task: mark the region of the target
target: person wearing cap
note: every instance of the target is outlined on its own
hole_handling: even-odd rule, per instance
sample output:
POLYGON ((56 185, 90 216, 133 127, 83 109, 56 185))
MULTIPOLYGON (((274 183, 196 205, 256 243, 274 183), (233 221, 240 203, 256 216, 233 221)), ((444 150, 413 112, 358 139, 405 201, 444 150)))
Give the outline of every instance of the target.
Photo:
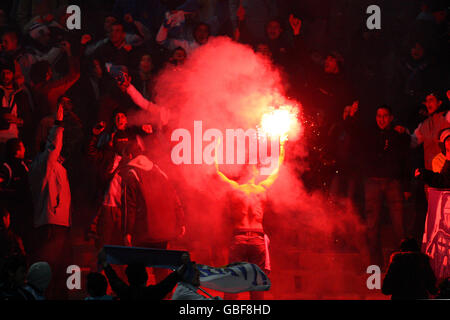
POLYGON ((417 168, 415 172, 415 177, 422 180, 431 187, 438 188, 450 188, 450 127, 443 130, 442 131, 439 138, 440 144, 443 150, 442 150, 445 156, 445 162, 440 172, 433 172, 432 170, 428 170, 424 168, 417 168))
POLYGON ((28 270, 26 278, 26 285, 24 289, 31 293, 35 300, 46 300, 45 292, 49 285, 52 277, 51 266, 46 262, 37 262, 32 264, 28 270))
MULTIPOLYGON (((433 168, 432 164, 433 160, 441 151, 437 138, 442 130, 450 126, 450 113, 445 110, 441 110, 443 103, 437 92, 432 92, 427 94, 424 102, 422 103, 427 107, 428 118, 418 125, 411 136, 411 147, 415 148, 422 144, 423 144, 424 151, 425 169, 432 170, 433 168)), ((399 130, 404 132, 406 130, 399 130)))

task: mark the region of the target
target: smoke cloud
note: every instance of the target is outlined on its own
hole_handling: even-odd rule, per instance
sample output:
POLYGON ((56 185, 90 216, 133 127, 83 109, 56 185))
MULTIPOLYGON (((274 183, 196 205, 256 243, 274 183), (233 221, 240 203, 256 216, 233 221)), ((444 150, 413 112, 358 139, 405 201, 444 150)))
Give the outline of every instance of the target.
MULTIPOLYGON (((214 165, 206 164, 174 165, 169 157, 172 149, 178 142, 170 141, 171 133, 181 127, 191 132, 192 154, 194 147, 194 121, 202 121, 203 129, 216 128, 223 132, 227 129, 243 129, 256 128, 260 122, 263 114, 269 111, 271 106, 288 105, 295 106, 299 112, 299 123, 290 134, 286 147, 286 157, 277 180, 268 191, 270 207, 265 217, 265 229, 271 239, 272 267, 272 298, 286 298, 283 294, 294 291, 292 278, 283 276, 290 270, 299 275, 303 284, 302 289, 323 293, 333 284, 305 281, 309 274, 328 273, 338 287, 344 286, 338 270, 347 269, 362 273, 361 262, 333 262, 330 268, 322 269, 324 261, 320 253, 328 252, 335 253, 339 251, 336 244, 342 242, 355 244, 355 252, 364 253, 364 227, 350 206, 337 206, 330 203, 325 195, 318 192, 312 194, 307 192, 299 177, 299 171, 305 170, 306 147, 302 137, 301 114, 301 102, 291 101, 285 96, 284 83, 281 73, 265 58, 256 54, 250 47, 236 43, 228 38, 220 37, 211 40, 192 54, 182 66, 168 67, 158 76, 155 89, 156 93, 155 102, 159 106, 168 108, 171 112, 171 122, 158 144, 152 144, 152 157, 169 175, 179 191, 186 210, 187 230, 185 245, 196 262, 217 266, 226 264, 229 235, 229 228, 222 216, 224 203, 229 186, 217 177, 214 165), (295 264, 302 252, 314 253, 309 259, 295 264)), ((242 169, 242 165, 222 165, 220 169, 230 177, 236 177, 242 169)), ((203 148, 209 143, 203 142, 203 148)))

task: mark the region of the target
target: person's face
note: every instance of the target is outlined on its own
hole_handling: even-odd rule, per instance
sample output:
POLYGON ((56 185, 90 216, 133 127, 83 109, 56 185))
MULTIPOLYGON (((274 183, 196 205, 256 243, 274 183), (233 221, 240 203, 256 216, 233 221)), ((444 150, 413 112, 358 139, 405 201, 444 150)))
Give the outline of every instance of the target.
POLYGON ((181 49, 177 50, 173 53, 172 60, 173 63, 179 65, 179 64, 183 64, 186 58, 186 52, 183 50, 179 50, 181 49))
POLYGON ((209 32, 208 27, 204 25, 200 25, 200 26, 196 28, 194 34, 194 38, 198 43, 202 45, 207 43, 209 36, 209 32))
POLYGON ((44 31, 36 40, 43 46, 48 46, 51 40, 51 37, 50 32, 44 31))
POLYGON ((149 55, 145 55, 141 58, 140 65, 140 70, 145 73, 150 73, 153 67, 152 61, 150 56, 149 55))
POLYGON ((3 26, 7 24, 7 15, 4 10, 0 10, 0 26, 3 26))
POLYGON ((103 72, 103 71, 98 60, 94 60, 93 63, 93 72, 94 76, 98 79, 102 78, 103 72))
POLYGON ((113 25, 109 34, 110 41, 115 44, 119 44, 124 41, 125 37, 125 33, 123 29, 123 26, 119 25, 113 25))
POLYGON ((18 46, 18 42, 17 38, 14 34, 8 33, 2 36, 2 47, 5 52, 9 52, 14 51, 16 50, 18 46))
POLYGON ((393 117, 390 113, 389 110, 382 108, 381 108, 377 110, 376 116, 376 120, 378 127, 382 130, 386 129, 391 123, 393 119, 393 117))
POLYGON ((65 98, 62 98, 61 102, 60 102, 65 112, 66 111, 72 111, 72 106, 73 108, 71 100, 67 97, 63 97, 65 98))
POLYGON ((6 214, 2 217, 2 219, 3 225, 5 229, 9 229, 10 225, 10 214, 8 213, 6 214))
POLYGON ((447 14, 445 10, 441 10, 443 11, 439 11, 433 12, 433 15, 435 18, 436 23, 440 24, 443 23, 446 19, 447 14))
POLYGON ((25 154, 26 150, 23 143, 21 142, 20 141, 18 148, 17 152, 16 150, 15 158, 18 159, 23 159, 25 158, 25 154))
POLYGON ((270 40, 275 40, 279 38, 282 32, 282 29, 278 21, 272 21, 270 22, 269 22, 266 28, 267 35, 270 40))
POLYGON ((442 103, 442 101, 438 100, 435 96, 430 94, 430 95, 427 96, 425 101, 424 104, 426 106, 428 113, 429 114, 431 115, 433 113, 439 108, 442 103))
POLYGON ((52 79, 52 75, 53 75, 51 68, 48 68, 46 75, 46 81, 48 81, 52 79))
POLYGON ((262 55, 270 59, 272 58, 272 52, 270 50, 269 46, 265 44, 259 44, 256 51, 262 55))
POLYGON ((112 17, 106 17, 104 23, 104 28, 105 32, 110 33, 112 30, 112 25, 117 21, 116 18, 112 17))
POLYGON ((125 114, 123 113, 117 113, 115 117, 115 125, 118 130, 125 130, 127 125, 127 118, 125 114))
POLYGON ((424 48, 418 43, 416 43, 414 47, 411 48, 411 57, 415 60, 419 60, 423 57, 424 53, 424 48))
POLYGON ((16 286, 19 287, 25 284, 26 276, 26 268, 22 266, 18 268, 13 277, 13 281, 16 286))
POLYGON ((327 56, 327 57, 324 64, 324 71, 327 73, 337 73, 339 70, 337 60, 332 56, 327 56))
POLYGON ((446 139, 445 142, 445 146, 447 156, 448 155, 450 155, 450 139, 446 139))
POLYGON ((14 80, 14 74, 11 70, 5 69, 1 71, 1 82, 4 86, 8 86, 12 84, 14 80))

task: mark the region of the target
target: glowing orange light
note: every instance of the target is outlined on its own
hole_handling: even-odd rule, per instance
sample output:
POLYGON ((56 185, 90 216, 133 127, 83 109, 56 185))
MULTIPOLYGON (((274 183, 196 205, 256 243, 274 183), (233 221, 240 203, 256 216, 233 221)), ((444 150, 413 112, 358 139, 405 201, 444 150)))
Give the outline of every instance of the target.
POLYGON ((280 106, 278 109, 272 108, 273 110, 262 115, 262 119, 260 125, 260 130, 264 133, 271 137, 279 137, 282 141, 286 140, 289 132, 297 121, 296 114, 295 110, 290 106, 280 106))

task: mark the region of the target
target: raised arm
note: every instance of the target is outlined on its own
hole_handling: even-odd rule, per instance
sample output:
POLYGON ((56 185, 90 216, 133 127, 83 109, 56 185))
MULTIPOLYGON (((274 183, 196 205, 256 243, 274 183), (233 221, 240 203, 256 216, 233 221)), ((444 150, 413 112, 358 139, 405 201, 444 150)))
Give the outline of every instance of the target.
POLYGON ((46 143, 45 151, 48 152, 48 164, 50 165, 58 160, 60 154, 62 149, 63 143, 63 133, 64 129, 62 125, 63 117, 63 113, 64 111, 62 105, 59 105, 57 111, 55 122, 55 126, 52 127, 50 131, 49 136, 46 143))
POLYGON ((225 182, 229 184, 232 188, 238 189, 240 185, 235 181, 230 179, 224 174, 220 171, 217 156, 218 147, 219 147, 221 142, 219 138, 216 145, 215 156, 215 164, 216 172, 220 179, 225 182))
POLYGON ((171 16, 169 16, 169 19, 165 20, 161 26, 157 34, 156 38, 156 42, 161 45, 162 44, 167 40, 168 33, 172 22, 171 16))
POLYGON ((411 148, 415 148, 421 144, 423 143, 423 136, 421 131, 422 127, 422 124, 419 124, 418 128, 415 130, 411 136, 411 144, 410 142, 411 148))
POLYGON ((280 145, 280 154, 278 160, 278 165, 276 169, 263 181, 258 184, 258 186, 262 186, 266 189, 270 187, 275 181, 278 178, 279 174, 279 170, 284 160, 285 154, 284 143, 286 142, 282 141, 280 145))

